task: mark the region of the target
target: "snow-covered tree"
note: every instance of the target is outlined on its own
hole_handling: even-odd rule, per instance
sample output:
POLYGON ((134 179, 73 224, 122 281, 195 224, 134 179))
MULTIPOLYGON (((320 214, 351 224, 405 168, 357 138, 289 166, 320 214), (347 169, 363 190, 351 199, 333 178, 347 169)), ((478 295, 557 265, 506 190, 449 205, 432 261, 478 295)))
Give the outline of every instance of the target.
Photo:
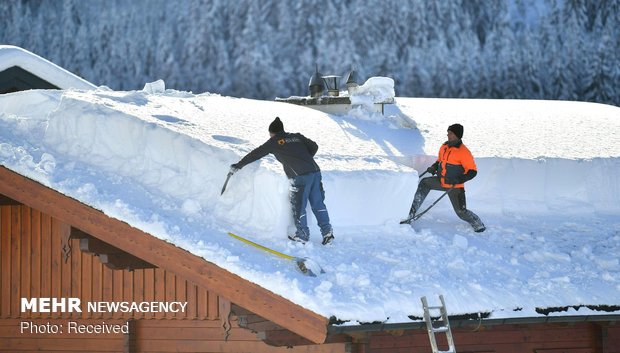
POLYGON ((118 89, 140 89, 144 83, 163 78, 169 88, 199 92, 211 91, 227 95, 271 99, 275 96, 304 95, 316 63, 324 74, 345 75, 353 64, 362 79, 380 75, 394 77, 397 94, 404 96, 425 96, 591 100, 620 105, 620 89, 613 83, 619 81, 620 2, 613 0, 519 0, 499 1, 465 0, 430 1, 422 0, 328 0, 320 3, 310 0, 289 1, 273 0, 186 0, 179 2, 160 0, 72 0, 52 1, 0 0, 0 18, 4 26, 0 33, 0 43, 17 45, 41 55, 96 84, 118 89))

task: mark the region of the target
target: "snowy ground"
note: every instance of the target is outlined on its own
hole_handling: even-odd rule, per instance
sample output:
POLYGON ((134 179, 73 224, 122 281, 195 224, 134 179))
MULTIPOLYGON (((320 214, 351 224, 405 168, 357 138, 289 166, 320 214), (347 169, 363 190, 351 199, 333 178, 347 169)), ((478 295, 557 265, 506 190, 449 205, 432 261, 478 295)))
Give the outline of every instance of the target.
MULTIPOLYGON (((536 316, 536 308, 588 305, 620 305, 620 143, 615 133, 620 130, 620 108, 589 103, 396 98, 383 117, 359 109, 348 116, 334 116, 288 104, 173 91, 149 93, 143 91, 119 92, 102 89, 94 91, 27 91, 0 96, 0 164, 14 170, 196 254, 324 316, 359 322, 407 322, 411 316, 421 316, 420 296, 444 295, 451 314, 485 312, 493 317, 536 316), (268 138, 267 127, 276 115, 281 117, 287 131, 300 132, 320 144, 317 161, 321 167, 336 240, 332 246, 324 247, 311 217, 311 242, 305 245, 291 243, 285 238, 290 229, 287 181, 278 163, 271 156, 248 166, 233 176, 223 197, 219 195, 229 166, 268 138), (456 217, 445 199, 412 227, 398 225, 398 220, 406 215, 421 171, 432 162, 450 124, 457 122, 465 126, 464 141, 477 159, 479 175, 467 184, 468 207, 480 215, 488 231, 478 235, 456 217), (317 262, 327 271, 314 279, 297 272, 292 264, 260 252, 225 235, 229 230, 272 248, 317 262)), ((439 196, 432 191, 426 204, 439 196)))

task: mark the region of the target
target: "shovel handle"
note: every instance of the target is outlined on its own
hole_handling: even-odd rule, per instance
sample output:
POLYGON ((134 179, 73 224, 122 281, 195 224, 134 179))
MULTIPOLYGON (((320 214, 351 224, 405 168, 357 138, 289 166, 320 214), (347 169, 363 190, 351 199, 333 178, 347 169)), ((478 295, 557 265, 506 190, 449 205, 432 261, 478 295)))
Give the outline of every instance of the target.
POLYGON ((299 258, 279 252, 256 243, 242 237, 234 234, 228 231, 228 235, 247 244, 264 251, 285 259, 294 261, 298 259, 299 258))

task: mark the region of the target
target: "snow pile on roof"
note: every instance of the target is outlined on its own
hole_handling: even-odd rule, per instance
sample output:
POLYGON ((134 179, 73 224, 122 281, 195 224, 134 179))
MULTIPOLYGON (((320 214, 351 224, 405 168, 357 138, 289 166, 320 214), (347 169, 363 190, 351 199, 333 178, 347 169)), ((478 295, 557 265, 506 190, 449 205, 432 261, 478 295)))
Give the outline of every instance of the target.
POLYGON ((7 45, 0 45, 0 72, 15 66, 19 67, 29 72, 62 89, 67 89, 71 88, 88 90, 97 88, 96 86, 72 73, 43 58, 24 49, 15 46, 7 45))
POLYGON ((394 79, 387 77, 371 77, 362 85, 354 88, 352 93, 350 94, 351 104, 354 105, 367 105, 375 103, 389 102, 393 102, 395 96, 394 85, 394 79))
MULTIPOLYGON (((403 322, 422 313, 419 296, 444 294, 450 313, 490 312, 492 317, 533 316, 536 308, 620 304, 620 182, 620 144, 610 131, 620 131, 620 109, 596 104, 558 102, 445 100, 397 98, 385 121, 363 120, 349 116, 333 116, 295 105, 160 89, 152 91, 117 92, 101 89, 93 91, 37 91, 13 93, 0 97, 0 163, 145 231, 173 243, 324 316, 359 322, 403 322), (328 207, 337 238, 333 246, 323 247, 314 220, 310 219, 312 241, 304 246, 286 240, 289 227, 288 183, 280 165, 271 156, 248 166, 233 176, 223 197, 219 194, 229 166, 268 138, 267 127, 276 115, 281 118, 287 131, 300 132, 319 143, 317 162, 322 169, 328 207), (448 201, 441 202, 417 223, 415 229, 397 224, 406 215, 416 187, 418 173, 431 163, 445 136, 447 125, 460 121, 465 127, 464 141, 478 159, 479 175, 467 184, 468 206, 482 217, 489 230, 478 235, 454 215, 448 201), (327 271, 314 279, 302 275, 289 263, 260 252, 225 235, 229 230, 275 249, 314 260, 327 271), (395 126, 397 121, 407 121, 412 128, 395 126)), ((432 191, 426 205, 440 194, 432 191)))
MULTIPOLYGON (((343 92, 345 96, 349 94, 351 105, 351 109, 348 113, 349 117, 367 121, 382 122, 386 121, 386 119, 384 115, 376 111, 374 105, 378 103, 393 103, 395 95, 394 86, 394 80, 387 77, 370 77, 363 85, 352 88, 351 93, 347 92, 343 92)), ((398 114, 392 116, 387 120, 393 123, 389 126, 393 128, 404 127, 410 127, 411 125, 409 118, 401 119, 398 114)))

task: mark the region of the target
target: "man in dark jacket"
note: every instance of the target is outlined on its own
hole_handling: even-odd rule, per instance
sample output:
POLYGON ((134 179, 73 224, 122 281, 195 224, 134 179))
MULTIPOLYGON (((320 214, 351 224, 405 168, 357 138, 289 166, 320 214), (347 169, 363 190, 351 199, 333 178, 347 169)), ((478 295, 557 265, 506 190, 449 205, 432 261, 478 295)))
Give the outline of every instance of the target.
POLYGON ((426 170, 434 176, 420 180, 407 220, 402 222, 411 223, 417 211, 430 191, 435 190, 448 191, 448 196, 457 215, 472 226, 475 232, 483 232, 486 228, 478 216, 474 213, 466 208, 466 200, 464 187, 464 183, 474 178, 477 174, 477 169, 472 155, 468 148, 463 144, 462 139, 464 129, 462 125, 458 124, 454 124, 448 127, 447 135, 448 139, 440 148, 437 161, 426 170))
POLYGON ((269 126, 270 139, 266 142, 249 153, 237 163, 231 165, 231 172, 235 172, 247 165, 271 153, 283 165, 284 171, 291 183, 291 189, 290 198, 296 230, 295 235, 288 235, 289 239, 304 243, 309 240, 309 229, 307 225, 306 206, 309 201, 323 236, 322 245, 330 244, 334 238, 332 228, 324 201, 325 195, 322 183, 322 178, 320 170, 313 158, 318 149, 318 144, 299 133, 288 133, 284 131, 283 124, 277 116, 269 126))

